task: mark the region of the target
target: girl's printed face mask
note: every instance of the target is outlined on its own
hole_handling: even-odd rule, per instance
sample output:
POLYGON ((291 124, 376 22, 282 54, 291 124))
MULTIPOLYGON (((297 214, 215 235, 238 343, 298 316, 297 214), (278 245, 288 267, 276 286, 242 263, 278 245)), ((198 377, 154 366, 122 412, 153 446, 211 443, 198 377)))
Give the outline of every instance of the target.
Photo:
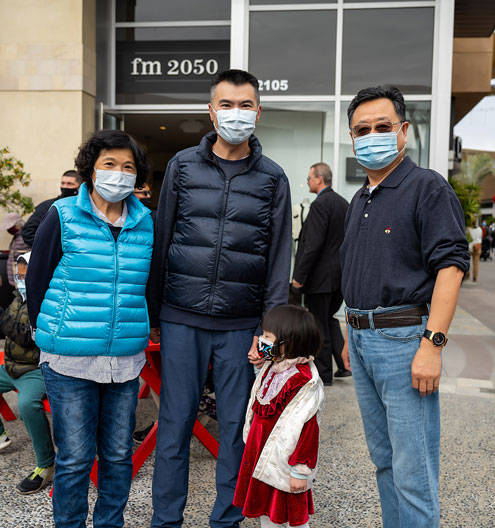
POLYGON ((267 361, 274 361, 280 358, 279 353, 279 345, 283 343, 283 341, 275 343, 267 339, 260 335, 258 342, 258 351, 259 357, 267 361))

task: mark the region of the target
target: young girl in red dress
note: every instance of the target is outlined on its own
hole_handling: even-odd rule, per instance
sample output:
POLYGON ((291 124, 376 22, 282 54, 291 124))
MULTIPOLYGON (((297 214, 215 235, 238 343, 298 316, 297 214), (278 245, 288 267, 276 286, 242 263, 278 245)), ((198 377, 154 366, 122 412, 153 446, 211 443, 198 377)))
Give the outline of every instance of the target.
POLYGON ((241 465, 233 505, 243 508, 243 516, 260 519, 262 528, 279 526, 309 527, 309 515, 314 513, 311 487, 316 475, 319 438, 319 417, 324 401, 323 385, 313 361, 321 347, 321 336, 313 316, 305 309, 292 305, 284 305, 275 308, 266 314, 262 321, 263 334, 259 339, 258 347, 259 357, 251 354, 248 359, 256 365, 260 359, 265 360, 253 386, 247 411, 244 432, 245 449, 241 465))

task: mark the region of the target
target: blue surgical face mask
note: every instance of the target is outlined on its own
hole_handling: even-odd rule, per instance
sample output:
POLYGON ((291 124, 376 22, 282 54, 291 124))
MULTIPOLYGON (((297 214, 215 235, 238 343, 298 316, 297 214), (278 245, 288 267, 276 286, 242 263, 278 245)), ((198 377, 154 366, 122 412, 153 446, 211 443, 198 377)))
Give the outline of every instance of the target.
POLYGON ((96 175, 94 186, 99 195, 106 201, 114 203, 121 201, 130 195, 134 191, 136 180, 136 174, 118 171, 95 169, 96 175))
POLYGON ((279 345, 283 343, 283 341, 277 343, 273 343, 273 342, 267 339, 260 335, 258 342, 258 351, 259 357, 268 361, 274 361, 281 358, 279 351, 279 345))
POLYGON ((25 280, 15 280, 16 286, 24 301, 26 298, 26 289, 25 280))
POLYGON ((232 108, 234 109, 218 110, 213 109, 217 115, 218 128, 216 128, 217 133, 227 142, 234 145, 242 143, 251 136, 255 128, 257 111, 249 110, 243 110, 236 108, 232 108))
MULTIPOLYGON (((372 170, 379 170, 391 164, 397 157, 400 154, 397 147, 397 137, 402 125, 397 132, 379 133, 371 133, 364 136, 354 138, 354 147, 356 154, 356 158, 359 163, 365 167, 372 170)), ((401 152, 406 148, 404 147, 401 152)))

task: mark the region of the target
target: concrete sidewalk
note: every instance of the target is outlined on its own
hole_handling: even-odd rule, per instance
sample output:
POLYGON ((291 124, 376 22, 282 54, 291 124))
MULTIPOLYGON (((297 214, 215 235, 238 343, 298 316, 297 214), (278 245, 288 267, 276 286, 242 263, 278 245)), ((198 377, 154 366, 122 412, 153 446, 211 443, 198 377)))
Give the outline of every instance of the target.
MULTIPOLYGON (((440 491, 442 528, 495 528, 495 394, 493 381, 495 368, 495 262, 480 263, 479 283, 465 282, 461 289, 458 309, 449 336, 450 341, 443 354, 443 369, 441 407, 442 426, 440 491)), ((327 404, 322 421, 319 477, 314 490, 316 514, 311 521, 311 528, 360 528, 381 526, 379 502, 374 475, 374 468, 369 458, 359 411, 354 393, 352 378, 337 379, 332 387, 326 387, 327 404)), ((51 505, 48 489, 27 497, 17 495, 14 486, 34 468, 34 457, 31 445, 22 422, 17 420, 5 424, 12 441, 11 445, 0 452, 0 528, 52 528, 51 505)), ((215 461, 203 446, 193 439, 191 450, 190 492, 183 528, 207 528, 215 491, 214 475, 215 461)), ((126 513, 126 528, 148 528, 152 514, 151 493, 153 465, 152 458, 147 461, 134 480, 126 513)), ((153 401, 149 398, 138 403, 138 427, 147 425, 154 419, 155 411, 153 401)), ((17 396, 10 392, 4 396, 17 415, 17 396)), ((94 505, 96 494, 92 483, 90 489, 90 512, 94 505)), ((257 528, 258 521, 246 520, 242 528, 257 528)), ((217 434, 215 421, 207 425, 213 434, 217 434)))
POLYGON ((479 277, 476 283, 466 279, 461 287, 457 310, 449 334, 449 341, 442 355, 443 361, 443 373, 441 383, 441 391, 445 392, 495 398, 495 261, 480 262, 479 277))

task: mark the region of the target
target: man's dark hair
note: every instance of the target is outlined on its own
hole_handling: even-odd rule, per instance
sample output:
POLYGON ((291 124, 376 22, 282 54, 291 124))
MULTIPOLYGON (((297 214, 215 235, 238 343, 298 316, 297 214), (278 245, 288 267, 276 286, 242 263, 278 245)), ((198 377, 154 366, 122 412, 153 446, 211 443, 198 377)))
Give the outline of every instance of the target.
POLYGON ((320 162, 313 165, 309 168, 314 169, 314 173, 322 178, 325 185, 330 187, 332 184, 332 173, 329 165, 323 162, 320 162))
POLYGON ((353 115, 357 107, 362 103, 382 98, 386 98, 392 101, 396 112, 401 122, 406 121, 406 108, 403 96, 399 89, 395 87, 385 88, 381 86, 370 87, 360 90, 351 102, 347 111, 349 126, 350 128, 351 126, 353 115))
POLYGON ((146 182, 149 171, 149 163, 145 152, 130 135, 120 130, 100 130, 95 133, 80 147, 79 152, 75 160, 75 164, 83 181, 87 184, 89 192, 93 187, 92 177, 94 170, 94 165, 102 150, 121 149, 130 149, 133 155, 137 174, 135 187, 142 187, 146 182))
POLYGON ((303 307, 294 305, 282 305, 274 308, 267 313, 263 318, 261 325, 264 331, 273 333, 277 339, 277 344, 283 341, 285 357, 290 359, 298 357, 307 357, 312 356, 316 357, 320 350, 322 345, 322 339, 320 331, 313 315, 303 307))
POLYGON ((230 69, 217 73, 213 79, 211 84, 210 99, 213 98, 214 91, 217 85, 222 82, 227 82, 237 86, 248 84, 252 85, 255 91, 256 98, 258 105, 260 104, 259 85, 257 78, 248 72, 236 69, 230 69))
POLYGON ((80 186, 83 181, 80 175, 77 171, 73 170, 68 170, 63 173, 62 177, 71 177, 75 179, 80 186))

